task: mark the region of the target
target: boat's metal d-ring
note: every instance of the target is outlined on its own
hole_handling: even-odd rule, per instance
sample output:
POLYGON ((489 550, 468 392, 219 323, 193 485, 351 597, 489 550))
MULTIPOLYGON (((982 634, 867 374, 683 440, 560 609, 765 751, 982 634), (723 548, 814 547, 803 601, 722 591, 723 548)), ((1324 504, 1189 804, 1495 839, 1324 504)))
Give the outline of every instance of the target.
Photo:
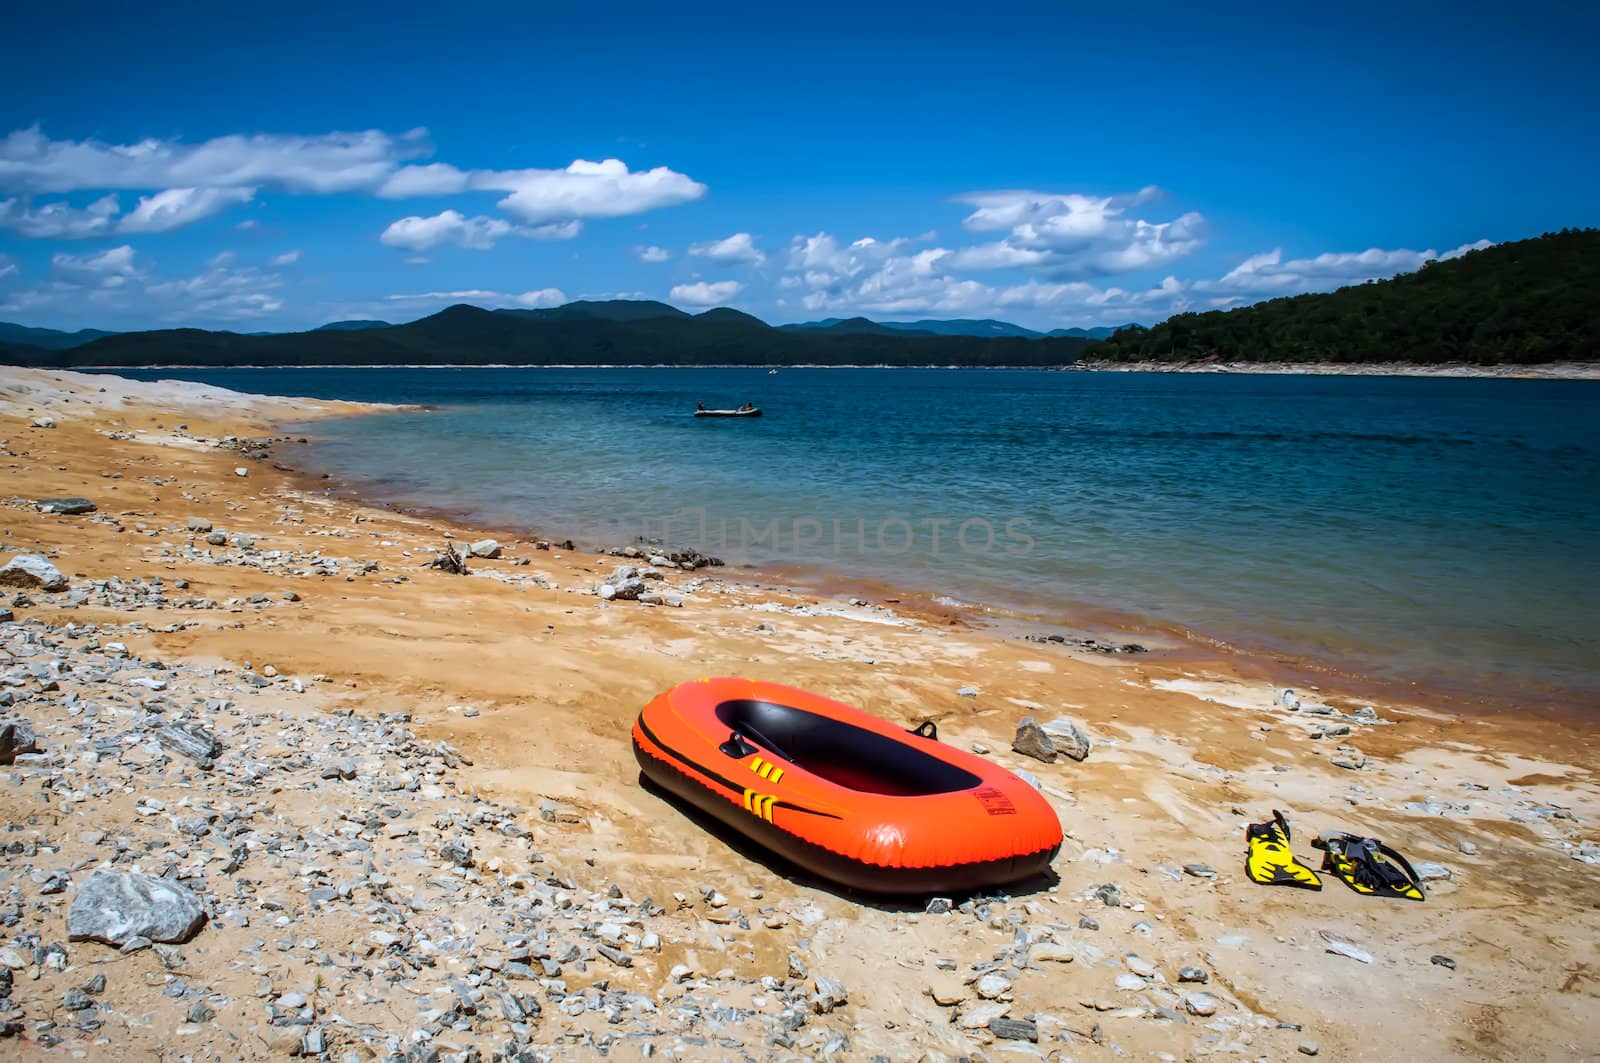
POLYGON ((938 731, 937 726, 933 720, 926 720, 915 728, 909 729, 907 731, 920 737, 938 741, 938 731))

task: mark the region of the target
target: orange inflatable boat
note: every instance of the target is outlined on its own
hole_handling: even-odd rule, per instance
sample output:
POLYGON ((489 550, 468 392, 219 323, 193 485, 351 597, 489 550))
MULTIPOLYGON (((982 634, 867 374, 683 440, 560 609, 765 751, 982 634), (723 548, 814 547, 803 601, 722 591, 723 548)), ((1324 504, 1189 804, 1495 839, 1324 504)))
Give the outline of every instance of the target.
POLYGON ((716 678, 681 684, 655 698, 643 709, 632 731, 634 750, 644 776, 813 874, 856 889, 887 895, 966 891, 1021 880, 1046 870, 1064 837, 1055 812, 1034 788, 1014 774, 975 755, 942 744, 931 721, 911 732, 831 699, 777 684, 737 678, 716 678))

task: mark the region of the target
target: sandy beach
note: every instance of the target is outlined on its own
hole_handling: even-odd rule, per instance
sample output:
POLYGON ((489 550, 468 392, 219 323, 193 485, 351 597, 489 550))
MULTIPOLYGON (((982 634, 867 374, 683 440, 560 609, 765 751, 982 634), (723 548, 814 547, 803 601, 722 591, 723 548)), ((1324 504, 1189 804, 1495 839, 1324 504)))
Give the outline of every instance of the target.
POLYGON ((1259 666, 1198 649, 1103 655, 880 601, 825 597, 705 569, 663 568, 662 591, 681 605, 600 600, 594 588, 619 565, 644 562, 505 537, 463 577, 425 567, 442 545, 486 538, 481 530, 337 498, 287 463, 279 423, 361 411, 344 404, 244 396, 192 384, 0 368, 0 560, 42 554, 70 581, 66 590, 0 588, 0 721, 26 719, 39 741, 0 770, 0 966, 11 973, 4 1052, 15 1058, 389 1058, 974 1059, 1600 1059, 1600 760, 1583 716, 1451 716, 1421 692, 1404 703, 1371 700, 1358 684, 1281 694, 1259 666), (948 913, 851 897, 781 865, 640 787, 628 729, 648 698, 683 680, 726 673, 779 681, 846 701, 909 727, 933 718, 943 738, 1036 779, 1068 834, 1052 880, 958 902, 948 913), (1327 876, 1321 892, 1259 887, 1243 877, 1244 827, 1285 811, 1302 861, 1317 865, 1309 841, 1324 829, 1378 836, 1425 867, 1426 903, 1363 898, 1327 876), (127 949, 69 936, 68 911, 96 870, 169 875, 202 898, 207 921, 186 943, 127 949), (1078 721, 1095 743, 1086 761, 1039 762, 1010 750, 1024 716, 1078 721), (90 513, 43 513, 39 499, 88 498, 90 513), (196 757, 175 730, 217 739, 196 757))

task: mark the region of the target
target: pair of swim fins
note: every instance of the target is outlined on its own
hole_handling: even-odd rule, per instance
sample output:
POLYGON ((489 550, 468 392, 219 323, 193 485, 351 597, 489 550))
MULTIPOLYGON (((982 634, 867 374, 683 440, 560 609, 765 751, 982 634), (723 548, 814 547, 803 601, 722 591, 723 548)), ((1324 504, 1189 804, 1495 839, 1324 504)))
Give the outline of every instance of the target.
MULTIPOLYGON (((1420 901, 1425 899, 1419 877, 1404 856, 1377 840, 1334 831, 1313 840, 1312 845, 1324 853, 1320 870, 1331 874, 1362 895, 1394 897, 1420 901)), ((1297 860, 1291 850, 1291 836, 1288 822, 1281 812, 1274 810, 1272 821, 1248 825, 1246 831, 1247 848, 1246 871, 1252 881, 1266 885, 1283 885, 1319 891, 1323 885, 1317 873, 1297 860)))

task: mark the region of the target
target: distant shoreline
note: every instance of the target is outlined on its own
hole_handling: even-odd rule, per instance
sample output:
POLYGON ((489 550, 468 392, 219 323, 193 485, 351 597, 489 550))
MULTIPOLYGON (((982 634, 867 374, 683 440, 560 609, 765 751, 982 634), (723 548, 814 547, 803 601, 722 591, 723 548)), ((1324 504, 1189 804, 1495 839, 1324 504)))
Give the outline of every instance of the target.
POLYGON ((1277 375, 1459 377, 1506 379, 1547 379, 1600 380, 1600 363, 1559 362, 1518 365, 1482 365, 1470 363, 1447 363, 1425 364, 1392 362, 1350 363, 1252 362, 1165 362, 1157 361, 1123 362, 1095 361, 1065 367, 1073 371, 1112 372, 1150 372, 1277 375))
POLYGON ((1062 372, 1155 372, 1197 374, 1353 376, 1383 376, 1524 379, 1600 380, 1600 363, 1561 362, 1520 365, 1479 365, 1468 363, 1413 364, 1409 363, 1185 362, 1113 362, 1100 361, 1049 366, 968 366, 951 364, 893 365, 878 363, 838 364, 797 363, 791 364, 714 363, 687 365, 668 363, 562 363, 540 364, 512 363, 391 363, 299 365, 287 364, 209 365, 169 363, 136 366, 94 365, 71 367, 76 372, 125 372, 177 370, 215 371, 232 370, 515 369, 743 369, 760 370, 829 369, 948 370, 1062 372))

